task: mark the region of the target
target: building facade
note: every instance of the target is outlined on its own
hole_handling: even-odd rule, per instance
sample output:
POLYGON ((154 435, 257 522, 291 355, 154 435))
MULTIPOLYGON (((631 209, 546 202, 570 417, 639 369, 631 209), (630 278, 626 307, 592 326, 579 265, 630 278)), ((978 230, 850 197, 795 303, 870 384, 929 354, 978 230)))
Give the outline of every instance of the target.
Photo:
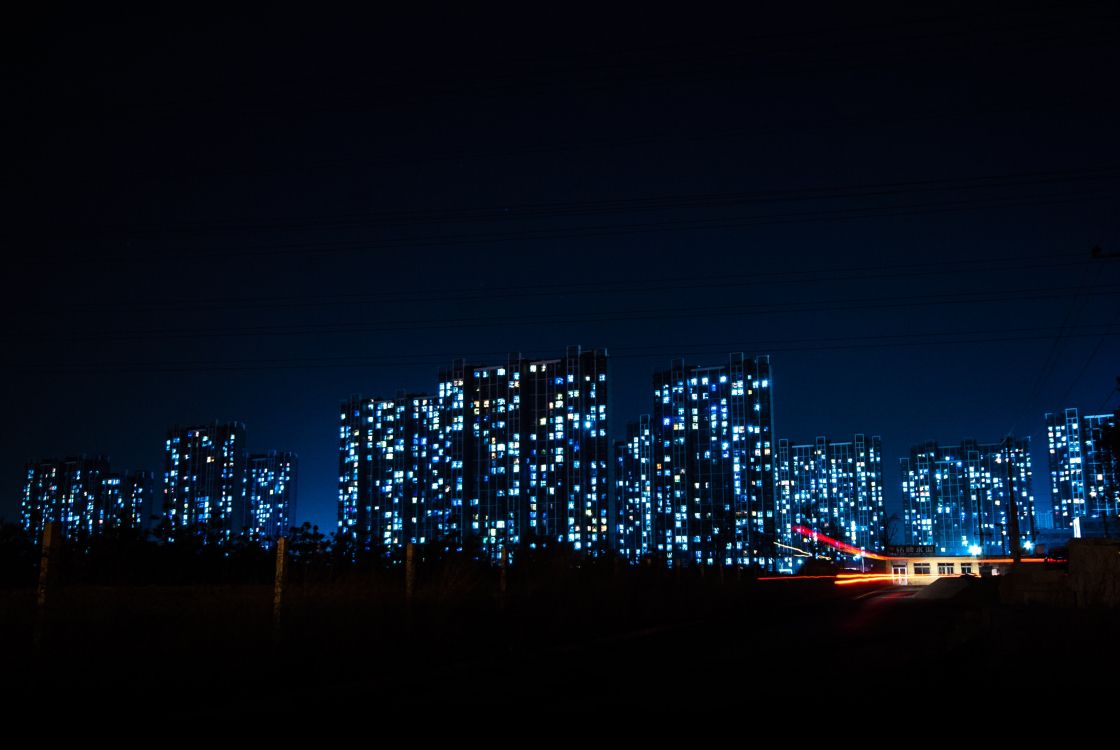
POLYGON ((966 440, 960 446, 948 447, 930 443, 913 446, 910 457, 899 459, 902 478, 905 544, 932 546, 936 554, 957 555, 1011 555, 1011 525, 1013 517, 1009 511, 1013 497, 1017 510, 1016 516, 1023 551, 1031 551, 1035 534, 1035 511, 1031 485, 1032 472, 1029 438, 989 444, 966 440))
POLYGON ((228 542, 248 528, 249 521, 244 504, 245 465, 246 461, 244 424, 239 423, 217 423, 210 425, 171 428, 165 442, 165 465, 163 495, 163 515, 168 528, 168 538, 173 541, 187 535, 201 535, 219 542, 228 542))
POLYGON ((616 512, 614 548, 621 557, 632 563, 638 562, 656 548, 654 516, 665 511, 654 505, 654 433, 650 415, 642 415, 638 422, 627 424, 627 439, 615 444, 615 492, 616 512))
POLYGON ((1102 442, 1103 431, 1116 428, 1116 416, 1111 414, 1080 416, 1077 408, 1067 408, 1061 414, 1047 413, 1045 417, 1048 444, 1051 499, 1054 529, 1072 529, 1076 521, 1078 527, 1099 524, 1104 532, 1111 535, 1120 534, 1120 475, 1116 458, 1102 442))
POLYGON ((526 501, 525 535, 530 546, 557 544, 570 545, 573 550, 597 555, 609 548, 609 470, 611 461, 607 411, 608 401, 607 354, 605 350, 582 351, 579 347, 569 347, 562 358, 522 362, 522 403, 525 444, 523 449, 526 501))
POLYGON ((671 564, 696 565, 758 565, 767 570, 790 569, 793 556, 788 552, 791 521, 788 507, 781 506, 775 491, 776 446, 773 437, 772 384, 768 356, 749 358, 736 352, 725 365, 706 367, 689 365, 680 359, 653 377, 653 413, 630 433, 630 439, 615 449, 619 475, 616 479, 616 538, 621 552, 629 558, 652 556, 671 564))
POLYGON ((244 502, 248 518, 249 538, 268 548, 279 537, 285 535, 294 523, 296 509, 298 457, 293 452, 271 451, 264 454, 252 454, 247 458, 245 475, 244 502))
MULTIPOLYGON (((819 532, 863 550, 881 551, 886 545, 886 522, 883 489, 881 438, 856 434, 850 442, 834 442, 821 435, 813 444, 794 444, 783 438, 778 445, 778 489, 783 507, 789 507, 795 527, 819 532)), ((835 556, 835 549, 819 546, 811 535, 794 533, 795 545, 802 554, 835 556)))
POLYGON ((20 520, 22 528, 39 540, 47 523, 60 522, 65 538, 72 539, 95 534, 107 525, 112 525, 113 511, 107 506, 103 483, 110 473, 109 460, 104 457, 89 458, 84 456, 31 462, 26 465, 25 483, 21 501, 20 520))
POLYGON ((102 480, 102 490, 106 514, 110 524, 122 528, 141 529, 147 525, 144 514, 156 510, 155 503, 156 482, 153 473, 145 471, 127 471, 122 473, 109 473, 102 480))
POLYGON ((474 366, 469 374, 466 391, 467 403, 466 427, 470 451, 463 456, 463 461, 471 466, 471 481, 466 484, 464 501, 466 534, 479 541, 488 555, 495 558, 505 550, 512 552, 521 542, 527 517, 527 494, 523 494, 522 437, 525 433, 524 413, 522 409, 522 360, 518 354, 508 357, 506 365, 474 366))
POLYGON ((342 405, 340 419, 339 527, 387 557, 399 553, 407 543, 435 543, 449 550, 478 546, 492 560, 523 545, 533 548, 564 544, 582 553, 597 554, 606 549, 609 532, 609 445, 607 415, 607 351, 587 351, 571 346, 560 358, 531 360, 513 353, 500 365, 473 365, 460 360, 440 371, 437 396, 401 396, 394 400, 353 398, 342 405))
POLYGON ((339 528, 351 536, 360 548, 388 557, 398 555, 407 543, 425 544, 438 540, 450 531, 447 515, 437 512, 436 504, 441 496, 442 456, 439 452, 441 425, 437 399, 425 394, 401 394, 393 398, 355 397, 344 403, 341 410, 340 445, 339 528))
POLYGON ((40 538, 47 523, 60 522, 65 539, 87 538, 111 529, 140 529, 144 527, 144 514, 153 508, 153 478, 149 472, 112 472, 106 457, 74 457, 27 463, 24 489, 21 501, 20 521, 23 528, 36 539, 40 538))

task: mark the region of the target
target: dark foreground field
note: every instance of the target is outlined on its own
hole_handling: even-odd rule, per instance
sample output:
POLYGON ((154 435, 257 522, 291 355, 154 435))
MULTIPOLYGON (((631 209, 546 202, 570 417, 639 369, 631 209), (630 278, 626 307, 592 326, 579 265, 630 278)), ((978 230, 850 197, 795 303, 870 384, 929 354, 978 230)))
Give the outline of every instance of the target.
POLYGON ((418 583, 410 605, 399 578, 388 574, 312 584, 289 583, 278 635, 272 621, 272 587, 264 585, 66 586, 55 590, 40 620, 32 587, 0 589, 0 634, 6 655, 4 690, 12 697, 42 696, 63 688, 97 699, 167 700, 204 694, 254 701, 294 700, 297 704, 377 701, 422 705, 429 700, 546 705, 573 699, 606 701, 770 699, 776 694, 808 697, 839 691, 907 690, 914 685, 973 685, 1045 689, 1083 672, 1117 669, 1120 611, 999 606, 995 580, 974 580, 952 596, 933 597, 879 584, 838 586, 829 581, 754 581, 732 575, 617 569, 511 572, 502 597, 497 572, 451 571, 418 583))

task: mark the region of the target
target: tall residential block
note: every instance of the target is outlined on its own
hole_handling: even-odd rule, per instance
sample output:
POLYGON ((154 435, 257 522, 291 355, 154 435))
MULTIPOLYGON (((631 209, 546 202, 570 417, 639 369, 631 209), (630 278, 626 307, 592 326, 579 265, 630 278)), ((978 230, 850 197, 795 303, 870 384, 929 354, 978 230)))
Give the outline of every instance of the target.
POLYGON ((1050 485, 1054 524, 1055 529, 1071 529, 1076 521, 1078 528, 1099 524, 1102 532, 1112 535, 1120 534, 1120 467, 1115 456, 1104 444, 1102 439, 1106 430, 1116 428, 1116 416, 1112 414, 1080 416, 1076 408, 1066 408, 1062 414, 1046 413, 1045 418, 1049 455, 1050 485))
POLYGON ((244 475, 246 458, 244 425, 240 423, 216 423, 209 425, 171 428, 165 442, 165 464, 163 498, 163 515, 170 528, 170 538, 174 540, 186 534, 199 534, 222 541, 229 541, 247 529, 249 522, 244 505, 244 475))
POLYGON ((434 542, 450 550, 477 546, 492 559, 523 546, 532 548, 564 545, 592 555, 606 549, 609 532, 608 504, 609 440, 607 432, 607 353, 571 347, 554 359, 529 359, 514 353, 502 364, 480 365, 459 360, 440 371, 436 396, 401 395, 394 399, 351 398, 340 409, 339 526, 368 548, 390 557, 399 553, 405 544, 434 542))
POLYGON ((104 457, 88 458, 84 456, 31 462, 26 465, 25 481, 20 510, 21 526, 36 539, 40 538, 47 523, 60 522, 64 535, 70 539, 97 533, 107 522, 111 523, 112 511, 106 504, 103 481, 110 473, 109 460, 104 457))
POLYGON ((294 523, 296 509, 298 457, 293 452, 271 451, 263 454, 252 454, 247 458, 244 480, 244 503, 246 510, 250 538, 269 548, 276 539, 285 534, 294 523))
POLYGON ((433 508, 432 498, 440 493, 432 486, 438 484, 441 469, 438 451, 439 417, 434 398, 425 394, 402 394, 392 398, 353 397, 342 405, 340 431, 339 527, 362 548, 389 557, 400 554, 408 543, 426 544, 447 534, 447 520, 433 508))
POLYGON ((1031 483, 1032 472, 1029 439, 983 444, 969 439, 956 446, 940 446, 933 442, 912 447, 910 458, 900 458, 906 544, 932 546, 936 554, 957 555, 1006 555, 1011 553, 1011 515, 1009 511, 1013 495, 1017 510, 1018 524, 1023 550, 1030 551, 1035 537, 1035 511, 1031 483))
POLYGON ((628 423, 626 440, 616 443, 615 486, 616 510, 614 548, 620 556, 630 562, 638 562, 655 548, 654 535, 654 516, 665 511, 656 507, 654 503, 654 433, 650 415, 642 415, 637 423, 628 423))
POLYGON ((616 536, 628 557, 652 556, 670 564, 701 565, 756 565, 769 570, 786 570, 792 567, 789 539, 792 518, 775 491, 776 445, 773 436, 772 383, 768 356, 750 358, 735 352, 724 365, 701 367, 679 360, 653 377, 653 408, 645 435, 640 423, 627 442, 616 448, 616 464, 622 475, 616 478, 616 536), (650 463, 643 469, 643 453, 650 463))
POLYGON ((104 508, 109 524, 117 527, 140 529, 148 525, 144 514, 153 512, 156 508, 155 498, 156 486, 154 475, 146 471, 128 471, 121 473, 110 473, 101 478, 104 508))
MULTIPOLYGON (((778 484, 783 506, 790 507, 794 525, 826 535, 862 550, 877 551, 885 547, 886 522, 883 490, 881 438, 856 434, 850 442, 835 442, 824 436, 817 437, 813 444, 795 444, 785 439, 778 441, 778 484)), ((837 551, 815 543, 811 535, 794 535, 805 540, 795 545, 804 553, 833 556, 837 551)), ((850 559, 858 555, 843 556, 850 559)))

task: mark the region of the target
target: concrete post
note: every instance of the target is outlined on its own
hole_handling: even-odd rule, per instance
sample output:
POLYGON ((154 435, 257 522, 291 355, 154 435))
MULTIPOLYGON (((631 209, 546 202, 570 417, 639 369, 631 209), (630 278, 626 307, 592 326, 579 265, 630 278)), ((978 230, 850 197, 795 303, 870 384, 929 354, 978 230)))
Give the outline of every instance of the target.
POLYGON ((405 566, 405 592, 406 598, 410 603, 414 597, 415 589, 416 568, 415 557, 415 549, 414 544, 410 542, 406 545, 405 566))
POLYGON ((44 527, 37 596, 37 603, 39 607, 44 607, 47 603, 49 593, 56 577, 57 558, 61 540, 61 524, 57 522, 50 522, 44 527))
POLYGON ((282 636, 282 616, 284 592, 287 575, 287 557, 286 553, 287 543, 286 537, 280 537, 277 541, 276 550, 273 607, 273 639, 275 643, 279 643, 282 636))
POLYGON ((43 642, 47 616, 46 610, 53 593, 55 580, 57 577, 58 557, 62 541, 62 531, 60 522, 49 522, 44 527, 37 592, 37 605, 36 620, 34 632, 34 645, 37 650, 43 642))

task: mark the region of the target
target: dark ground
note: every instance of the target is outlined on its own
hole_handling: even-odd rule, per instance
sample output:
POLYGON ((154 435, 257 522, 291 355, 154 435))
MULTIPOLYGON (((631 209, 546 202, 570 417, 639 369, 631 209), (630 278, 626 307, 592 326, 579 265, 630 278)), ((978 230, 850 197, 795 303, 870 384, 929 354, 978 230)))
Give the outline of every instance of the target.
POLYGON ((247 701, 293 700, 298 705, 346 701, 420 705, 436 700, 548 705, 578 698, 608 703, 655 700, 811 700, 825 694, 907 695, 916 686, 1006 686, 1043 691, 1091 673, 1119 674, 1120 611, 1003 606, 996 599, 997 579, 978 579, 947 600, 914 595, 916 590, 876 584, 837 586, 829 581, 762 581, 651 570, 577 570, 551 576, 510 572, 509 596, 499 598, 497 572, 451 567, 420 581, 411 609, 404 604, 402 581, 390 571, 328 584, 288 584, 280 645, 273 646, 270 585, 113 586, 71 585, 54 591, 36 647, 35 590, 25 587, 0 589, 0 637, 8 654, 4 690, 15 700, 60 686, 95 698, 130 695, 139 701, 207 694, 247 701))

